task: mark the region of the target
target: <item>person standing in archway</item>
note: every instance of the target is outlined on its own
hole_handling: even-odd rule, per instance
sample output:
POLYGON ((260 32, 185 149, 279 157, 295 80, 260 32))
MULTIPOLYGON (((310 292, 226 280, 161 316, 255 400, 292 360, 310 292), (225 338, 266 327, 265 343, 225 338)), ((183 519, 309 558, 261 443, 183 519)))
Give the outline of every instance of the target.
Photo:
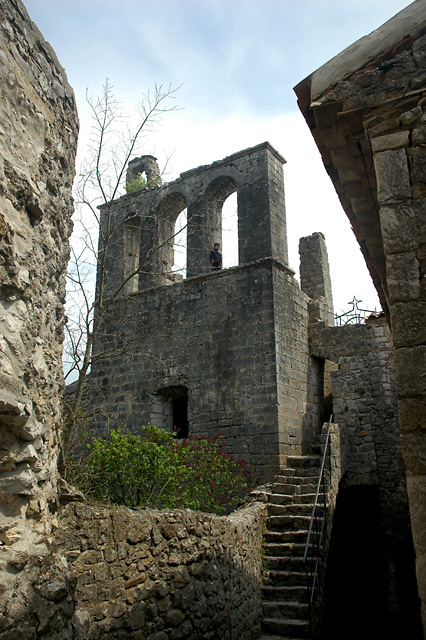
POLYGON ((222 269, 222 255, 220 252, 220 244, 215 242, 213 250, 210 251, 210 262, 212 270, 213 271, 217 271, 221 269, 222 269))

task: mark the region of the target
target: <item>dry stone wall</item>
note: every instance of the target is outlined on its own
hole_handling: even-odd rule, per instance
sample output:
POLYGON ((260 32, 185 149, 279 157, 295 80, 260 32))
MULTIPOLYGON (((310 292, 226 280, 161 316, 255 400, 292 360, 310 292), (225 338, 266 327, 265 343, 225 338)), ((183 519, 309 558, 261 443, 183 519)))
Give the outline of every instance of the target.
POLYGON ((260 636, 261 596, 261 551, 266 505, 254 503, 229 516, 223 517, 191 511, 131 511, 126 508, 96 508, 78 503, 67 506, 62 512, 56 540, 61 552, 68 562, 75 580, 74 599, 74 640, 122 639, 171 640, 180 638, 190 640, 250 640, 260 636))

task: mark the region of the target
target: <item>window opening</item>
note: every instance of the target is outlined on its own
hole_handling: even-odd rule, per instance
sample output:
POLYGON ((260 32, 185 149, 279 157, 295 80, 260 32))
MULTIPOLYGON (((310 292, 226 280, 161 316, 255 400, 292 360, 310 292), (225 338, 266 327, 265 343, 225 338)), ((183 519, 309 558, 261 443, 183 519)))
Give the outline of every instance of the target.
POLYGON ((239 265, 238 248, 238 217, 237 192, 233 192, 225 201, 222 208, 222 242, 223 268, 227 268, 239 265))
POLYGON ((162 387, 154 393, 151 408, 151 422, 156 426, 175 432, 178 439, 187 438, 189 433, 188 406, 188 392, 185 386, 177 384, 173 386, 162 387))
POLYGON ((172 399, 173 417, 173 428, 177 435, 177 438, 180 439, 187 438, 189 434, 188 411, 188 399, 187 395, 185 395, 172 399))
POLYGON ((133 217, 125 221, 123 228, 123 249, 124 281, 123 292, 126 294, 137 292, 138 288, 139 274, 138 275, 139 262, 140 240, 140 218, 133 217))
POLYGON ((172 272, 180 275, 184 278, 186 278, 187 266, 187 209, 185 208, 177 217, 174 228, 173 257, 173 263, 172 272))
POLYGON ((158 224, 156 241, 158 246, 158 255, 157 262, 160 274, 166 278, 166 284, 170 284, 180 280, 186 275, 186 247, 187 241, 186 226, 186 200, 179 192, 174 192, 167 195, 160 204, 157 211, 157 216, 158 224))

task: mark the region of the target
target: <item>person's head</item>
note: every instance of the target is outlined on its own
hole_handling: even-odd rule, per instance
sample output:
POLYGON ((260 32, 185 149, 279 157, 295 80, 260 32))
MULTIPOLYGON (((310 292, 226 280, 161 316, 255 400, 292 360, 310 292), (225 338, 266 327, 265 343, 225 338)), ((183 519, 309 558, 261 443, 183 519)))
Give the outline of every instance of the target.
POLYGON ((220 249, 220 245, 219 243, 215 243, 214 245, 214 249, 218 251, 220 249))

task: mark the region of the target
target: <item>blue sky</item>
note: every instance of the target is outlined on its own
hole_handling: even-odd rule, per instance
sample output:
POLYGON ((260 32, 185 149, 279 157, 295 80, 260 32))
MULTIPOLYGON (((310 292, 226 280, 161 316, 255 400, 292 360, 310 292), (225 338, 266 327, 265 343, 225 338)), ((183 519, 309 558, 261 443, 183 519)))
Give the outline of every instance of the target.
POLYGON ((139 96, 155 83, 181 85, 175 102, 184 109, 168 116, 146 152, 160 156, 174 151, 170 180, 183 171, 219 159, 239 150, 269 140, 287 160, 285 170, 290 266, 298 271, 297 243, 299 237, 318 231, 325 232, 330 259, 335 303, 338 312, 355 295, 371 308, 378 302, 357 245, 305 124, 299 113, 292 87, 332 57, 361 37, 372 31, 410 3, 403 0, 221 0, 32 0, 24 3, 32 19, 55 50, 75 91, 81 122, 80 159, 83 155, 89 124, 85 100, 86 87, 94 95, 99 94, 106 77, 110 79, 118 98, 129 106, 135 105, 139 96))

